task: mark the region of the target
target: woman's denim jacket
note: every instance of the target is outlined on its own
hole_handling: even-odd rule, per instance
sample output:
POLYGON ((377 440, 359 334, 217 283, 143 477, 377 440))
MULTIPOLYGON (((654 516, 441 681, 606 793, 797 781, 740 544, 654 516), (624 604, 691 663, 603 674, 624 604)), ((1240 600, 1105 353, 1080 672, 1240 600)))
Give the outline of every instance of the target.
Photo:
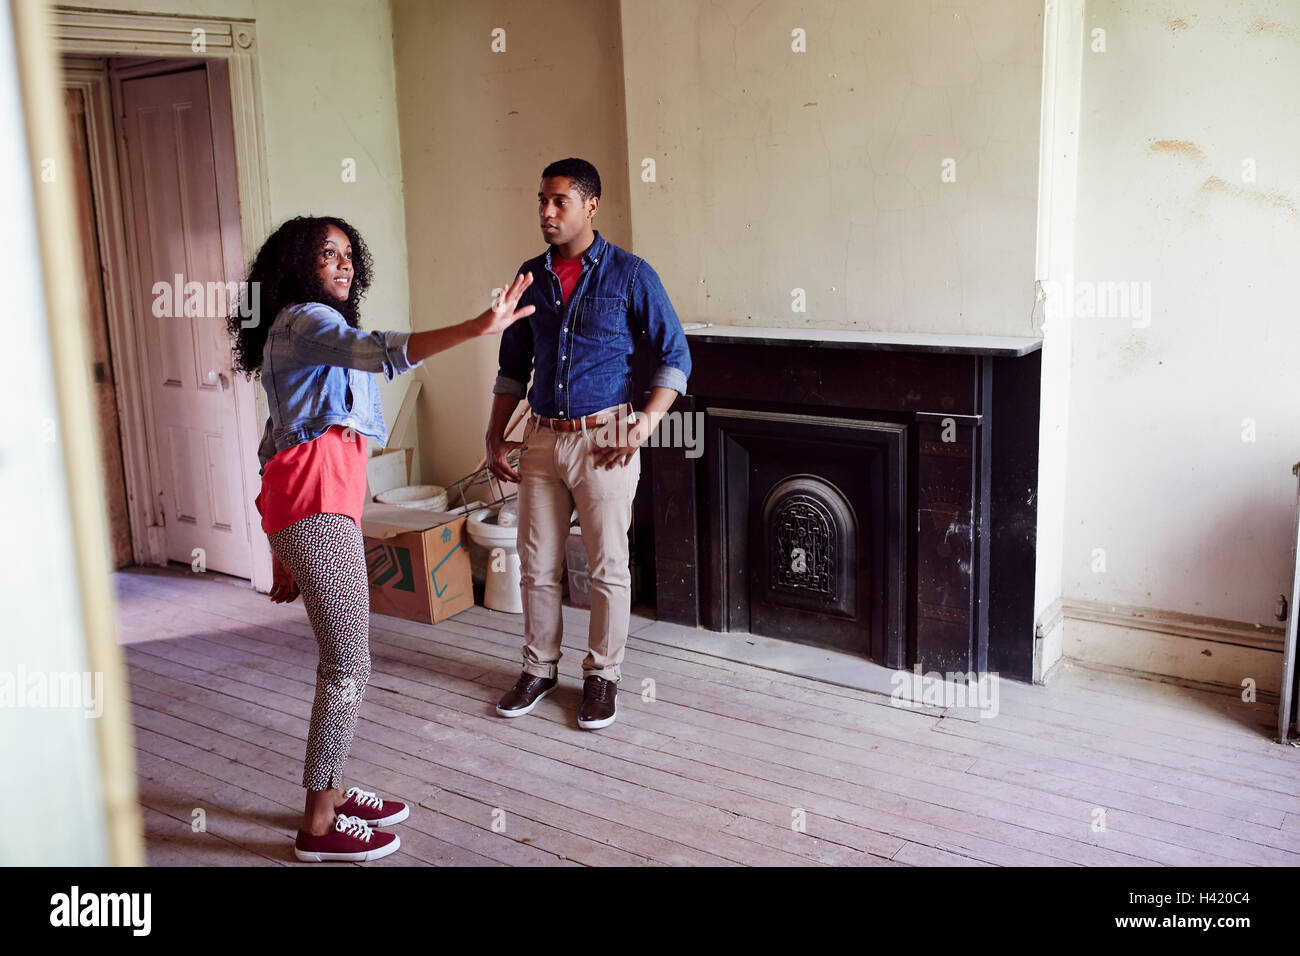
POLYGON ((333 425, 343 425, 385 444, 388 437, 378 388, 372 373, 382 372, 389 380, 416 367, 407 360, 406 349, 410 333, 390 331, 365 332, 349 326, 341 313, 326 304, 312 302, 286 307, 279 312, 269 330, 264 349, 261 380, 267 394, 270 413, 258 451, 262 469, 277 452, 319 437, 333 425))

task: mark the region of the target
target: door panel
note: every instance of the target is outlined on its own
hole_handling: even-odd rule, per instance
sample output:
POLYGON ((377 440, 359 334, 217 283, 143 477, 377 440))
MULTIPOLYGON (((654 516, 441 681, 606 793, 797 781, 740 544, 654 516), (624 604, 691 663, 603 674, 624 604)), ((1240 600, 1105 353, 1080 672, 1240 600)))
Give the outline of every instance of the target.
POLYGON ((251 576, 251 553, 246 529, 240 465, 229 340, 225 328, 226 302, 219 189, 205 68, 124 81, 121 86, 138 264, 137 315, 146 349, 149 398, 168 559, 191 563, 195 549, 203 549, 207 568, 244 577, 251 576))
POLYGON ((229 505, 231 498, 230 489, 225 481, 226 472, 222 465, 234 451, 226 448, 223 436, 217 432, 207 431, 203 436, 206 466, 211 477, 208 483, 209 497, 208 505, 211 511, 213 527, 228 531, 232 531, 233 523, 229 505))
MULTIPOLYGON (((167 430, 164 446, 170 455, 172 475, 190 475, 193 471, 191 449, 191 430, 182 426, 170 425, 167 430)), ((173 522, 198 523, 190 484, 182 482, 174 488, 170 500, 169 519, 173 522)))

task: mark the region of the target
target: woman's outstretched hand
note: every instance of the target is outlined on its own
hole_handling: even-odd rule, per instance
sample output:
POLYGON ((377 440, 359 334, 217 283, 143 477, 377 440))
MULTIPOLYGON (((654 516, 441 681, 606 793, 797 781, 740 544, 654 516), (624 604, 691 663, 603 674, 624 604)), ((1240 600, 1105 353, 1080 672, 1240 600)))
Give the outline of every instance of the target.
POLYGON ((410 334, 406 344, 406 358, 413 364, 423 361, 431 356, 483 335, 499 334, 516 321, 532 314, 536 310, 533 305, 517 308, 520 298, 532 282, 532 273, 527 273, 516 277, 511 286, 498 296, 493 306, 476 317, 445 327, 410 334))
POLYGON ((500 294, 492 307, 486 310, 474 320, 480 335, 497 334, 502 332, 517 320, 532 314, 535 310, 534 306, 526 306, 521 309, 517 308, 519 301, 523 294, 533 282, 532 272, 518 275, 511 286, 500 294))

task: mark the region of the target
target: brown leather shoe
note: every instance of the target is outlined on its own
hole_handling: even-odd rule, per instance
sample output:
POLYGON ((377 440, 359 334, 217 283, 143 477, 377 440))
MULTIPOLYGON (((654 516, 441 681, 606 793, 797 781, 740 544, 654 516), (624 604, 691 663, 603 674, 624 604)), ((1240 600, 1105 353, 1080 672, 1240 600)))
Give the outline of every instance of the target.
POLYGON ((511 718, 526 715, 535 707, 536 703, 553 691, 559 683, 557 678, 544 678, 523 672, 515 684, 501 699, 496 707, 497 714, 503 717, 511 718))
POLYGON ((616 714, 617 683, 605 679, 596 675, 590 675, 585 679, 583 698, 578 715, 578 724, 581 729, 591 730, 606 727, 614 722, 616 714))

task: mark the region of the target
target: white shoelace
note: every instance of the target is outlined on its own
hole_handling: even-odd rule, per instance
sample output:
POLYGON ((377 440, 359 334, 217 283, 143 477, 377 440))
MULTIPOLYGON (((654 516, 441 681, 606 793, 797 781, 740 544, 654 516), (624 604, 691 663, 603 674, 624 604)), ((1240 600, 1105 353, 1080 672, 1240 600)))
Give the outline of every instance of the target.
POLYGON ((377 797, 376 792, 368 792, 354 786, 348 789, 346 796, 354 799, 358 804, 376 809, 381 809, 383 804, 383 800, 377 797))
POLYGON ((366 842, 370 841, 374 831, 362 818, 352 816, 340 815, 336 818, 335 830, 366 842))

